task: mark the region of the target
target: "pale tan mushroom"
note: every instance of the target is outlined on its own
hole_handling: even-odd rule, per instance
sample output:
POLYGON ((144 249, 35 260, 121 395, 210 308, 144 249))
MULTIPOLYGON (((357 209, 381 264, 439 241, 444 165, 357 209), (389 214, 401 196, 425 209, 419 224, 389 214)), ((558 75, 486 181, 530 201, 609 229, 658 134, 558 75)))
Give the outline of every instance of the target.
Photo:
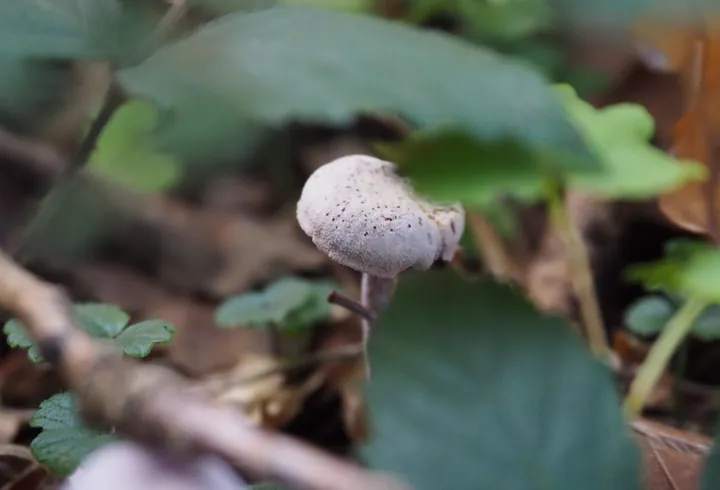
MULTIPOLYGON (((433 203, 417 195, 407 181, 397 174, 395 164, 365 155, 351 155, 337 159, 318 168, 307 180, 297 206, 297 217, 300 227, 310 236, 317 247, 335 261, 362 273, 362 305, 375 313, 387 306, 392 296, 398 275, 409 269, 427 270, 438 260, 451 261, 457 249, 465 226, 464 210, 458 204, 444 205, 433 203)), ((366 321, 364 342, 367 342, 370 324, 366 321)))

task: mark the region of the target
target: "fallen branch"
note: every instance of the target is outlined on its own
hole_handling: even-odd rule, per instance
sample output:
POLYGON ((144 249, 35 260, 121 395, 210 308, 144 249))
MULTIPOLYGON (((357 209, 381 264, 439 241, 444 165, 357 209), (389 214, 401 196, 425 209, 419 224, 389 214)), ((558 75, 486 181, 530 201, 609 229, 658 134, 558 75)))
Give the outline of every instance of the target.
POLYGON ((45 359, 55 365, 76 392, 85 418, 92 425, 114 428, 118 432, 130 438, 166 451, 189 453, 207 453, 217 455, 248 476, 285 482, 304 489, 321 490, 399 490, 409 488, 389 476, 374 473, 334 457, 290 437, 251 426, 241 414, 215 407, 190 393, 183 379, 171 370, 156 365, 144 364, 123 357, 91 338, 80 329, 71 304, 61 289, 42 281, 19 266, 4 253, 0 251, 0 306, 13 312, 26 326, 45 359))

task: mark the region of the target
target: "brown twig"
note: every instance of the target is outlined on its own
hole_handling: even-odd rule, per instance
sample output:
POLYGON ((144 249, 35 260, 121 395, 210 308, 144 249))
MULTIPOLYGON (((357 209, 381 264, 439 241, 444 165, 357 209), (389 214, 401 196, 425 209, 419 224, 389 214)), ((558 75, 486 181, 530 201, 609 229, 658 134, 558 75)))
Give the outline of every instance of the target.
POLYGON ((71 304, 61 290, 40 280, 16 264, 5 254, 0 251, 0 306, 13 312, 25 325, 45 359, 54 364, 77 393, 84 416, 89 423, 105 427, 110 426, 128 437, 168 451, 216 454, 249 476, 286 482, 305 489, 322 490, 398 490, 409 488, 389 476, 376 474, 331 456, 287 436, 253 427, 238 413, 218 408, 189 393, 186 385, 179 375, 161 366, 140 363, 120 356, 108 347, 95 341, 80 329, 71 304))
POLYGON ((332 291, 328 296, 327 301, 332 304, 335 304, 344 308, 350 312, 371 323, 375 321, 376 316, 375 313, 360 303, 336 291, 332 291))

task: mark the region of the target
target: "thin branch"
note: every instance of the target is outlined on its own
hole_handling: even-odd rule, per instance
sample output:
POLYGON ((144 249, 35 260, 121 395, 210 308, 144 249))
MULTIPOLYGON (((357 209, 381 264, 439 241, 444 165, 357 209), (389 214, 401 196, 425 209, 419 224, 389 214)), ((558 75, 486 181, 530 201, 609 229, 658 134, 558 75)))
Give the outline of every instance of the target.
POLYGON ((375 313, 360 303, 336 291, 332 291, 328 296, 327 301, 332 304, 335 304, 342 307, 350 312, 371 323, 375 321, 375 313))
POLYGON ((84 417, 91 425, 112 426, 125 436, 168 451, 215 454, 249 476, 280 481, 309 490, 400 490, 409 488, 389 476, 374 473, 334 457, 290 437, 253 427, 241 414, 214 406, 189 392, 188 386, 180 376, 167 368, 123 358, 107 346, 94 340, 81 330, 71 304, 61 290, 40 280, 16 264, 5 254, 0 251, 0 306, 13 312, 25 325, 45 359, 56 366, 77 394, 84 417))
MULTIPOLYGON (((62 205, 62 198, 67 185, 88 162, 95 148, 103 130, 115 112, 125 100, 125 96, 117 85, 111 84, 100 111, 92 123, 86 135, 82 141, 76 153, 54 183, 52 188, 39 204, 39 209, 20 240, 12 255, 22 262, 27 259, 25 255, 29 244, 33 243, 34 239, 56 215, 58 210, 62 205)), ((50 157, 46 154, 45 159, 50 157)))

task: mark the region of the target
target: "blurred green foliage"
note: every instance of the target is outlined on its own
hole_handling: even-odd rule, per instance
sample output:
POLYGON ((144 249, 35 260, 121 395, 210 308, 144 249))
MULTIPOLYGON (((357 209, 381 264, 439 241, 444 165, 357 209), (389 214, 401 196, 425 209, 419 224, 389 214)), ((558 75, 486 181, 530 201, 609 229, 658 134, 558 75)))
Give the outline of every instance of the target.
POLYGON ((369 350, 374 375, 366 390, 367 401, 372 408, 374 435, 362 454, 372 467, 405 475, 417 490, 485 488, 532 489, 640 490, 640 453, 630 436, 619 408, 619 399, 609 372, 587 354, 586 349, 562 321, 542 316, 509 287, 486 280, 471 284, 446 271, 419 274, 400 283, 397 295, 375 332, 369 350))
POLYGON ((330 306, 327 300, 331 292, 340 288, 335 284, 322 281, 312 281, 291 277, 285 277, 273 283, 261 292, 253 292, 228 298, 217 309, 215 315, 216 322, 220 327, 229 328, 245 327, 250 328, 266 328, 273 325, 281 331, 295 331, 312 328, 317 322, 325 321, 330 318, 330 306))
POLYGON ((41 429, 40 434, 31 442, 31 450, 39 462, 46 465, 55 474, 59 476, 68 476, 76 469, 89 454, 100 447, 118 440, 116 436, 87 427, 80 416, 77 400, 73 392, 64 392, 53 396, 41 403, 38 409, 31 419, 30 426, 41 429))
MULTIPOLYGON (((406 18, 390 21, 373 16, 371 4, 362 1, 280 0, 194 0, 193 4, 220 17, 180 36, 173 28, 157 28, 166 12, 137 0, 32 0, 0 3, 0 117, 13 129, 26 131, 62 104, 71 75, 64 67, 77 60, 108 61, 114 81, 130 99, 113 117, 98 143, 89 168, 108 179, 144 191, 164 191, 177 183, 189 163, 204 165, 247 157, 268 133, 294 121, 346 126, 362 113, 396 113, 417 130, 405 142, 381 148, 413 179, 419 191, 436 198, 486 208, 498 218, 497 199, 511 196, 527 202, 545 198, 549 185, 566 184, 612 198, 647 198, 703 176, 697 165, 681 165, 649 144, 654 129, 651 117, 640 107, 625 104, 596 111, 568 87, 552 87, 549 82, 581 79, 568 71, 557 43, 568 30, 623 29, 640 15, 657 15, 656 20, 686 20, 689 12, 713 15, 720 1, 684 2, 665 0, 556 0, 456 1, 414 0, 406 18), (459 25, 457 37, 419 27, 439 15, 451 15, 459 25)), ((403 283, 370 348, 374 374, 367 393, 374 417, 375 437, 364 451, 371 466, 400 472, 421 489, 514 488, 638 489, 640 473, 637 450, 629 435, 608 370, 594 361, 561 321, 541 316, 507 287, 485 280, 471 285, 445 272, 432 272, 403 283)), ((216 313, 223 327, 276 325, 296 329, 328 317, 327 287, 287 278, 260 292, 229 299, 216 313)), ((634 267, 628 275, 651 290, 720 303, 720 254, 707 244, 687 243, 675 246, 661 262, 634 267)), ((45 402, 32 422, 44 430, 32 445, 37 457, 59 474, 68 474, 91 449, 114 438, 82 427, 71 394, 61 394, 45 402)), ((131 325, 126 314, 109 305, 78 306, 82 327, 130 356, 145 357, 154 344, 169 341, 173 329, 160 320, 131 325)), ((658 330, 671 309, 653 299, 631 310, 629 322, 648 332, 658 330)), ((13 319, 4 326, 8 342, 40 358, 21 324, 13 319)), ((44 206, 81 205, 71 184, 44 206)), ((39 225, 46 233, 60 222, 41 213, 39 225)), ((80 219, 79 225, 103 221, 103 209, 80 219)))

